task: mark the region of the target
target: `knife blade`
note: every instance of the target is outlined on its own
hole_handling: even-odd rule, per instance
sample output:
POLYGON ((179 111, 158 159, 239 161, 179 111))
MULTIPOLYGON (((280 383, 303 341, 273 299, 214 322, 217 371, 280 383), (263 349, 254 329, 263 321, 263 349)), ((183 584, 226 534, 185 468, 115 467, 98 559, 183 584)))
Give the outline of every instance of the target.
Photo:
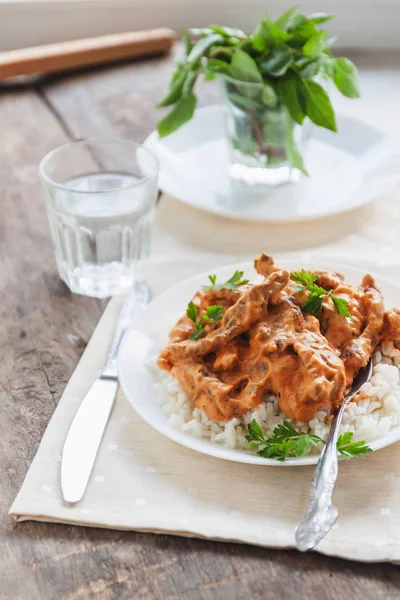
POLYGON ((64 501, 72 503, 79 502, 82 497, 91 473, 100 444, 114 401, 118 386, 118 379, 105 379, 99 378, 92 385, 82 402, 74 418, 64 445, 61 466, 61 484, 64 501))
POLYGON ((105 365, 100 375, 95 381, 86 395, 76 413, 69 430, 63 449, 61 464, 61 487, 64 500, 70 503, 75 503, 81 500, 86 489, 112 408, 118 387, 118 377, 117 360, 118 352, 124 333, 131 323, 133 315, 147 304, 149 297, 149 290, 145 283, 137 285, 128 295, 124 303, 119 316, 113 340, 105 365))

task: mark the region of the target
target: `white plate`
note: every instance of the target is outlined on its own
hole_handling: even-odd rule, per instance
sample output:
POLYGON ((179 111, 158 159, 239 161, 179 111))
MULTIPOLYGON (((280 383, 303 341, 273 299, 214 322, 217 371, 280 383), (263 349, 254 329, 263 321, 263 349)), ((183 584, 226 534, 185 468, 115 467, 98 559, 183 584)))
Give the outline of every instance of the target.
POLYGON ((233 201, 227 172, 228 154, 224 131, 224 117, 222 107, 216 105, 196 111, 194 118, 173 134, 160 140, 155 131, 145 140, 145 145, 156 153, 160 161, 160 186, 163 191, 183 202, 208 212, 238 220, 269 222, 295 222, 320 218, 354 209, 370 202, 383 193, 393 188, 400 181, 400 153, 395 144, 388 141, 382 132, 363 122, 348 117, 338 116, 338 134, 314 126, 312 137, 305 152, 305 162, 311 178, 303 177, 298 183, 270 189, 266 198, 255 200, 242 197, 233 201))
MULTIPOLYGON (((133 323, 133 329, 129 330, 124 338, 119 355, 119 377, 122 388, 130 404, 145 421, 155 429, 170 439, 196 451, 218 458, 250 464, 285 466, 317 464, 318 456, 311 456, 289 459, 283 463, 273 459, 267 459, 239 450, 229 449, 207 440, 194 437, 173 427, 158 404, 154 388, 155 376, 146 365, 146 358, 151 351, 152 339, 158 338, 159 332, 170 326, 183 314, 189 300, 194 294, 207 280, 207 272, 186 280, 157 297, 133 323)), ((301 268, 313 270, 324 269, 329 271, 338 270, 344 274, 348 282, 356 285, 360 283, 364 272, 352 267, 329 263, 299 263, 292 260, 282 260, 279 265, 292 271, 301 268)), ((377 275, 376 280, 384 295, 387 308, 400 305, 400 286, 377 275)), ((227 280, 236 269, 243 270, 248 277, 254 281, 256 275, 252 263, 247 262, 224 267, 214 271, 220 280, 227 280)), ((400 425, 384 436, 368 444, 374 451, 400 440, 400 425)))

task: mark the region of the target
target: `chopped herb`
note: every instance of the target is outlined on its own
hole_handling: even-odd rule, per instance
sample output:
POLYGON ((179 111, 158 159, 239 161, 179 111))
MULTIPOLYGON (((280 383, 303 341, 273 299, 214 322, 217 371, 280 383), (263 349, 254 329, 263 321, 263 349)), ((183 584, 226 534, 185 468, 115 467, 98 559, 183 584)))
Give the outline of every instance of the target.
POLYGON ((299 272, 292 272, 290 278, 297 283, 306 288, 310 285, 314 283, 318 278, 318 276, 313 274, 313 273, 304 269, 303 269, 299 272))
POLYGON ((186 313, 187 317, 194 322, 195 331, 190 335, 189 339, 196 340, 200 337, 205 333, 204 325, 210 321, 217 321, 222 318, 223 313, 224 314, 225 310, 222 306, 218 305, 213 305, 208 307, 204 315, 199 319, 197 319, 197 308, 195 304, 191 301, 188 305, 186 313))
POLYGON ((295 292, 302 292, 307 290, 310 293, 302 308, 303 312, 318 316, 322 309, 324 299, 331 297, 337 313, 346 317, 350 317, 351 315, 348 309, 348 301, 342 298, 333 295, 331 291, 327 291, 323 288, 315 284, 315 282, 318 278, 318 276, 309 271, 303 269, 299 272, 291 273, 290 278, 298 284, 294 289, 295 292))
POLYGON ((353 436, 353 432, 347 432, 338 437, 337 448, 339 452, 343 458, 347 459, 351 458, 355 456, 361 456, 369 453, 373 450, 367 445, 366 445, 365 441, 352 442, 353 436))
POLYGON ((190 301, 187 308, 186 314, 189 319, 195 322, 196 322, 197 314, 197 308, 193 301, 190 301))
MULTIPOLYGON (((254 418, 248 426, 248 434, 246 438, 250 445, 250 448, 258 448, 257 454, 265 458, 273 458, 280 461, 284 461, 288 458, 304 456, 310 452, 311 448, 319 445, 325 443, 323 439, 314 434, 297 431, 289 420, 284 421, 275 427, 271 436, 266 438, 263 433, 260 426, 254 418)), ((353 435, 350 431, 338 437, 337 448, 342 457, 349 458, 363 455, 371 452, 371 448, 366 445, 364 441, 352 442, 353 435)))
POLYGON ((208 277, 212 285, 203 286, 203 290, 215 289, 219 291, 225 288, 232 291, 237 289, 242 286, 249 283, 249 279, 243 279, 244 271, 240 271, 236 270, 232 277, 222 284, 216 284, 217 277, 215 274, 207 276, 208 277))

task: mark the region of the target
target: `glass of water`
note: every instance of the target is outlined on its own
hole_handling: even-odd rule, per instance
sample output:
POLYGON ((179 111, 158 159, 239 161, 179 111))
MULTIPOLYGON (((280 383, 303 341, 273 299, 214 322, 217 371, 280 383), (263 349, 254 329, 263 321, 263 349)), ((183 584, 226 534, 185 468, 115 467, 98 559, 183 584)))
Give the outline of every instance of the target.
POLYGON ((45 156, 40 165, 39 170, 47 205, 50 227, 60 276, 73 292, 101 298, 123 293, 142 281, 144 263, 149 254, 152 223, 157 194, 158 160, 149 150, 131 141, 119 140, 96 139, 69 143, 56 149, 45 156))

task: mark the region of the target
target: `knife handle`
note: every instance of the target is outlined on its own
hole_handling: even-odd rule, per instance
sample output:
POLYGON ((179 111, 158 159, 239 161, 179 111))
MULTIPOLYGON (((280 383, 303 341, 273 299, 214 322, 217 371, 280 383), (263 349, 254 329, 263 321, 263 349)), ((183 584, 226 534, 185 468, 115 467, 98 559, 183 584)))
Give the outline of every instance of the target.
POLYGON ((114 336, 106 361, 106 363, 101 373, 101 377, 113 379, 118 377, 117 358, 120 345, 124 334, 126 330, 131 324, 133 315, 138 308, 142 308, 148 303, 150 294, 148 286, 143 282, 136 284, 128 294, 121 309, 117 323, 114 336))

